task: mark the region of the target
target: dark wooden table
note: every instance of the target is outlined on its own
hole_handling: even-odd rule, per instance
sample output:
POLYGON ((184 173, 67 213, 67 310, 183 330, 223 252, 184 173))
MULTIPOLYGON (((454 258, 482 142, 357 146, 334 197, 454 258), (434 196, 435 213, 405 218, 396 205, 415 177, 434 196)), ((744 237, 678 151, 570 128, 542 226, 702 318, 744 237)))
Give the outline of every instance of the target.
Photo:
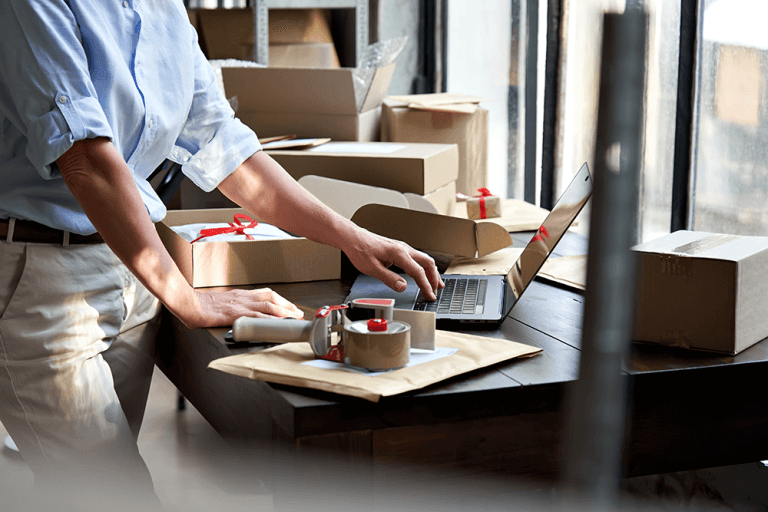
MULTIPOLYGON (((564 408, 571 384, 578 378, 584 294, 536 279, 500 329, 481 333, 543 348, 543 354, 528 359, 504 363, 401 396, 385 398, 376 404, 359 399, 311 390, 253 381, 205 369, 211 360, 247 350, 260 350, 259 346, 231 347, 222 340, 227 329, 188 330, 172 319, 165 323, 169 330, 161 344, 159 366, 189 400, 221 434, 231 439, 256 439, 274 443, 275 439, 300 451, 320 447, 373 460, 406 462, 424 467, 480 470, 487 473, 550 478, 559 471, 565 424, 564 408)), ((629 400, 624 461, 625 476, 633 476, 734 464, 768 459, 768 395, 763 391, 768 372, 768 342, 762 342, 734 357, 632 343, 624 368, 629 400)), ((311 308, 342 302, 352 282, 348 280, 270 286, 286 297, 311 308)), ((588 248, 586 238, 568 233, 554 256, 584 254, 588 248)), ((523 247, 532 233, 513 234, 517 246, 523 247)))

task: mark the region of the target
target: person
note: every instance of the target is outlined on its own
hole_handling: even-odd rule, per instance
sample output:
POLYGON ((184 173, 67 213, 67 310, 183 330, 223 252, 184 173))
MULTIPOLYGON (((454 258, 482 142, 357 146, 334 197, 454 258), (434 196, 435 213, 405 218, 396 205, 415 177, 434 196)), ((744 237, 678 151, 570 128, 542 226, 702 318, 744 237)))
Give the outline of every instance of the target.
POLYGON ((107 3, 100 0, 6 0, 0 4, 0 27, 4 34, 0 56, 0 326, 0 418, 34 473, 36 485, 57 490, 88 489, 134 497, 137 489, 151 488, 151 478, 136 445, 151 378, 160 303, 189 328, 230 325, 238 316, 302 317, 299 308, 267 288, 254 291, 206 291, 191 288, 161 243, 153 224, 165 216, 165 208, 145 178, 167 158, 183 165, 183 173, 206 192, 215 188, 262 220, 295 234, 340 248, 360 271, 378 278, 398 292, 406 283, 388 268, 395 264, 414 278, 428 299, 442 283, 432 258, 402 243, 373 234, 334 213, 297 184, 277 163, 261 151, 257 136, 235 117, 201 51, 181 0, 125 0, 107 3))

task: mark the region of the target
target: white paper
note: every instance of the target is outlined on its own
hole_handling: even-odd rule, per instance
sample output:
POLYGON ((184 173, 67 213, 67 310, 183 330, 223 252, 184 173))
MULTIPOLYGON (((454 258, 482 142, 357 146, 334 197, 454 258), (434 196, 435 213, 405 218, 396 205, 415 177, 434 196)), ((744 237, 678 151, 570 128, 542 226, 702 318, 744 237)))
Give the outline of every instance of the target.
MULTIPOLYGON (((272 239, 285 239, 294 238, 292 235, 272 225, 264 223, 259 223, 256 227, 247 229, 244 232, 249 235, 255 240, 272 239)), ((231 226, 226 223, 198 223, 176 226, 171 226, 171 229, 184 239, 191 242, 199 237, 201 229, 221 228, 231 226)), ((234 233, 225 233, 206 237, 195 243, 218 241, 243 241, 247 240, 247 236, 234 233)))
MULTIPOLYGON (((339 370, 343 370, 367 376, 373 377, 397 370, 395 369, 380 371, 373 371, 362 368, 323 359, 316 359, 314 360, 305 362, 300 364, 312 366, 320 369, 339 370)), ((404 367, 410 367, 444 358, 456 353, 459 349, 446 347, 438 347, 434 351, 419 349, 411 349, 410 354, 410 362, 404 367)))
POLYGON ((314 148, 310 148, 305 151, 310 151, 328 153, 338 153, 389 154, 404 149, 408 146, 400 144, 377 144, 355 143, 333 143, 322 145, 314 148))

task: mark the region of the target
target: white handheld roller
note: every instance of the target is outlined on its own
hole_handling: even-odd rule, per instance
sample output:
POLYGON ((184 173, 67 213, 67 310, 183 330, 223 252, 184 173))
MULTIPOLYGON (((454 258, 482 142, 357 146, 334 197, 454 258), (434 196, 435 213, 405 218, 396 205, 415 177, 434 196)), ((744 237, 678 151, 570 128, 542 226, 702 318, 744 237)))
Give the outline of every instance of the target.
POLYGON ((260 318, 241 317, 234 321, 232 332, 233 340, 237 342, 254 340, 272 343, 309 342, 315 354, 319 356, 325 356, 330 346, 330 341, 328 335, 328 328, 325 322, 292 319, 260 318))

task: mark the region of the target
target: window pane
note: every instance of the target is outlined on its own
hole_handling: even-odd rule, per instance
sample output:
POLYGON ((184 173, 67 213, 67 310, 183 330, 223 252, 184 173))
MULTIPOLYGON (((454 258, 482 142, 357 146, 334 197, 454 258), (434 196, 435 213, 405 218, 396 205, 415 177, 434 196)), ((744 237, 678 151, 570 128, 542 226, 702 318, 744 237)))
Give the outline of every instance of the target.
POLYGON ((556 196, 560 195, 585 160, 594 169, 593 162, 597 113, 603 12, 623 12, 626 6, 634 7, 644 5, 649 15, 644 155, 639 206, 638 240, 647 240, 669 232, 671 215, 671 193, 675 127, 680 15, 680 1, 648 0, 644 2, 617 0, 565 0, 566 15, 561 68, 561 104, 558 125, 558 158, 556 162, 556 196))
POLYGON ((724 233, 768 235, 768 205, 765 200, 768 189, 768 124, 766 120, 766 53, 768 49, 768 33, 764 25, 768 15, 768 4, 762 0, 708 0, 703 3, 703 32, 700 45, 699 78, 696 93, 696 118, 692 180, 692 207, 690 222, 692 229, 724 233))

